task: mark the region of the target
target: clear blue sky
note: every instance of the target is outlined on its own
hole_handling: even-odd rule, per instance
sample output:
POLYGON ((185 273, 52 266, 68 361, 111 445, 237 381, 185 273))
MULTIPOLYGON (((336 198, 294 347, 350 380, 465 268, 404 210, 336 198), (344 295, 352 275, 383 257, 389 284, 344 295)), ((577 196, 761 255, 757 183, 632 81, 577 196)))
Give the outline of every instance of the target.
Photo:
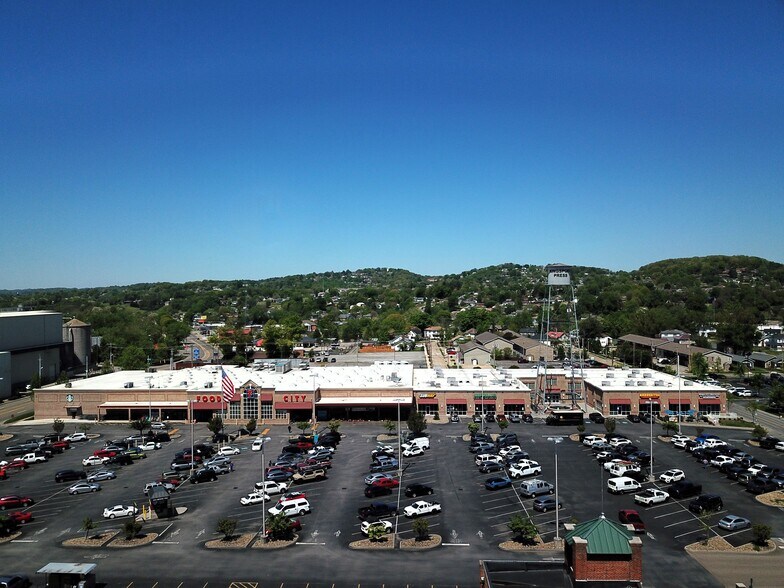
POLYGON ((544 264, 553 261, 628 270, 659 259, 712 254, 749 254, 784 263, 784 3, 775 1, 421 2, 65 2, 57 1, 0 3, 0 288, 114 285, 140 282, 263 277, 367 267, 399 267, 426 274, 443 274, 505 262, 544 264))

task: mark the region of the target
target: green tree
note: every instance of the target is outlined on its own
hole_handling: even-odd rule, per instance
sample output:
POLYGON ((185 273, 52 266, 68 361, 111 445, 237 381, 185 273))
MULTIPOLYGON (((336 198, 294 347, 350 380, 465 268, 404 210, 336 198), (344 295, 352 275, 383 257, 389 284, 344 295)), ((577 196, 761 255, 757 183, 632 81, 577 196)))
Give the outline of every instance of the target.
POLYGON ((151 424, 147 417, 141 417, 143 418, 136 419, 129 422, 129 427, 139 431, 140 435, 143 435, 144 429, 149 428, 151 424))
POLYGON ((62 432, 64 429, 64 423, 61 419, 57 418, 53 420, 52 427, 52 428, 55 434, 59 436, 62 432))
POLYGON ((746 408, 750 414, 752 419, 752 422, 756 422, 756 413, 764 406, 760 402, 755 400, 752 400, 747 403, 746 408))
POLYGON ((306 430, 310 427, 310 423, 306 421, 301 421, 296 423, 296 427, 300 429, 302 434, 304 434, 306 430))
POLYGON ((756 424, 753 429, 751 433, 751 437, 756 440, 760 440, 767 436, 768 432, 766 428, 759 424, 756 424))
POLYGON ((29 384, 31 389, 33 390, 41 388, 42 382, 41 378, 38 374, 34 374, 30 380, 29 384))
POLYGON ((707 360, 703 354, 698 353, 691 356, 690 366, 689 368, 691 373, 698 379, 704 379, 707 375, 709 371, 709 365, 707 360))
POLYGON ((217 526, 217 531, 223 534, 222 541, 230 541, 235 533, 238 524, 237 519, 223 518, 218 521, 217 526))
POLYGON ((293 538, 294 532, 289 517, 282 513, 277 513, 279 514, 269 516, 266 521, 266 527, 269 539, 274 540, 289 540, 293 538))
POLYGON ((123 528, 125 539, 129 541, 135 538, 140 532, 142 528, 142 523, 138 521, 134 518, 131 518, 124 523, 123 528))
POLYGON ((761 389, 764 384, 764 375, 758 372, 756 372, 751 375, 749 379, 749 383, 753 390, 759 395, 761 389))
POLYGON ((223 429, 224 425, 222 417, 218 415, 214 415, 208 422, 208 430, 214 434, 220 433, 223 429))
POLYGON ((147 355, 143 349, 134 345, 129 345, 128 347, 124 348, 115 361, 115 363, 125 370, 134 370, 145 369, 147 366, 147 355))
POLYGON ((526 544, 533 544, 538 533, 536 526, 533 522, 530 517, 523 517, 521 514, 517 513, 513 514, 507 526, 513 534, 513 537, 515 541, 526 544))
POLYGON ((57 384, 64 384, 68 382, 69 378, 66 371, 61 371, 56 381, 57 384))
POLYGON ((676 422, 668 420, 662 422, 663 436, 667 437, 671 436, 673 432, 677 431, 678 427, 676 422))
POLYGON ((479 424, 472 422, 468 424, 468 428, 469 434, 473 439, 479 430, 479 424))
POLYGON ((93 520, 93 519, 89 517, 85 517, 82 521, 81 530, 85 530, 85 539, 87 539, 89 535, 90 531, 91 531, 97 527, 97 524, 93 520))
POLYGON ((768 410, 779 412, 784 409, 784 386, 780 384, 776 384, 768 393, 768 410))
POLYGON ((87 432, 91 429, 91 425, 88 423, 80 423, 77 428, 83 433, 87 434, 87 432))
POLYGON ((385 529, 381 526, 374 526, 369 527, 368 536, 371 542, 386 541, 386 533, 385 529))
POLYGON ((509 426, 509 422, 506 420, 502 420, 498 422, 498 425, 502 432, 509 426))
POLYGON ((407 421, 408 429, 412 432, 416 434, 422 433, 427 427, 426 420, 423 414, 417 411, 412 411, 407 421))
POLYGON ((383 426, 389 435, 393 434, 396 428, 396 423, 390 420, 384 420, 383 422, 383 426))
POLYGON ((611 434, 615 432, 616 426, 616 419, 612 417, 609 417, 605 419, 604 424, 607 434, 611 434))
POLYGON ((425 541, 430 538, 429 531, 429 525, 427 520, 423 518, 419 518, 414 521, 413 526, 413 530, 416 535, 416 541, 425 541))
POLYGON ((772 535, 772 526, 760 523, 752 524, 753 543, 755 548, 766 547, 772 535))
POLYGON ((584 433, 586 429, 585 425, 581 423, 582 424, 577 425, 577 430, 578 434, 580 434, 584 433))
POLYGON ((332 433, 336 433, 338 432, 340 428, 342 423, 339 419, 332 419, 328 422, 327 427, 332 433))
POLYGON ((249 432, 251 435, 256 430, 257 426, 257 421, 254 417, 253 419, 251 419, 246 423, 245 427, 249 432))

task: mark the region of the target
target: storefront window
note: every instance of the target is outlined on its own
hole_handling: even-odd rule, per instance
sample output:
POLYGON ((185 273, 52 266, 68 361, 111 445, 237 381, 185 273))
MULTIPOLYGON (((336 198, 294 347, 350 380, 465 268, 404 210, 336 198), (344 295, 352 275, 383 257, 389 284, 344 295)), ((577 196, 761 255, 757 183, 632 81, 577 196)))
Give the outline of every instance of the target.
POLYGON ((467 416, 467 404, 446 404, 448 415, 456 414, 460 416, 467 416))
POLYGON ((240 411, 241 407, 241 402, 230 402, 229 405, 229 410, 228 419, 241 419, 240 411))
POLYGON ((252 396, 243 398, 243 418, 249 420, 258 418, 258 396, 252 396))
POLYGON ((561 394, 559 393, 545 393, 545 402, 548 403, 559 403, 561 400, 561 394))
POLYGON ((271 419, 273 416, 273 406, 272 402, 261 402, 261 410, 260 419, 271 419))
POLYGON ((423 414, 428 415, 433 415, 438 413, 438 404, 425 404, 418 406, 418 411, 423 414))
POLYGON ((287 420, 288 418, 288 410, 284 409, 276 409, 275 412, 275 418, 281 420, 287 420))
POLYGON ((699 412, 705 414, 720 414, 721 405, 713 403, 707 404, 699 403, 699 412))
POLYGON ((630 414, 631 410, 631 405, 627 404, 618 404, 610 403, 610 415, 626 415, 630 414))
POLYGON ((511 415, 513 414, 520 415, 524 414, 525 410, 525 404, 505 404, 504 411, 506 415, 511 415))

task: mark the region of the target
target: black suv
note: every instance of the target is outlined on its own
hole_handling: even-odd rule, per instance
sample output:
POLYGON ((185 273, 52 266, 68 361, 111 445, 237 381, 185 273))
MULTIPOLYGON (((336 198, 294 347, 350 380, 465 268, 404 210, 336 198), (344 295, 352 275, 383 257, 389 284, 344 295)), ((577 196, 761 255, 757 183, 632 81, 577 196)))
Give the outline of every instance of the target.
POLYGON ((393 516, 397 514, 397 509, 394 504, 375 502, 367 506, 358 509, 358 515, 361 520, 376 520, 387 517, 393 516))
POLYGON ((759 446, 764 449, 774 449, 775 445, 781 441, 780 439, 773 437, 766 437, 759 441, 759 446))
POLYGON ((593 422, 599 424, 600 424, 605 422, 605 418, 602 414, 597 412, 594 412, 589 414, 589 419, 593 422))
POLYGON ((209 468, 203 468, 194 472, 190 477, 190 481, 193 485, 201 482, 216 481, 217 479, 217 474, 213 469, 209 468))
POLYGON ((703 494, 689 503, 689 510, 698 514, 708 511, 720 511, 723 507, 723 501, 719 495, 711 494, 703 494))
POLYGON ((750 479, 746 487, 746 491, 756 495, 778 490, 778 484, 769 479, 759 477, 750 479))
POLYGON ((700 494, 702 490, 702 486, 700 484, 696 484, 687 480, 681 480, 683 481, 676 482, 668 487, 667 491, 672 498, 679 499, 686 498, 700 494))
POLYGON ((519 445, 518 437, 516 433, 505 433, 498 436, 495 442, 497 447, 503 447, 515 444, 519 445))
POLYGON ((69 470, 60 470, 55 475, 55 482, 63 482, 74 481, 82 479, 86 479, 87 475, 85 471, 69 470))

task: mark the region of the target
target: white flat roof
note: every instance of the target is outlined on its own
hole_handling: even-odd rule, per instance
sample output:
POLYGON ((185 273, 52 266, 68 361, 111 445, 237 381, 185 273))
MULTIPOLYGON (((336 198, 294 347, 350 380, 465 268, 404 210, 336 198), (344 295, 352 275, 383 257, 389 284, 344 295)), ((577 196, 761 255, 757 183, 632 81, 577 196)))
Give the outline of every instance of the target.
POLYGON ((528 391, 529 387, 522 383, 519 378, 518 370, 498 369, 439 369, 414 369, 413 385, 414 391, 440 392, 459 392, 463 391, 476 392, 483 390, 487 392, 495 392, 528 391))
POLYGON ((318 405, 348 405, 352 404, 373 405, 384 404, 384 405, 407 404, 412 404, 412 397, 400 397, 396 398, 375 396, 368 396, 366 397, 343 397, 337 398, 323 397, 315 403, 318 405))
POLYGON ((720 386, 704 384, 699 384, 692 380, 651 369, 636 368, 610 369, 591 368, 584 370, 585 382, 595 388, 609 392, 625 392, 629 393, 642 392, 652 392, 677 390, 680 382, 680 390, 686 392, 696 391, 711 392, 726 392, 720 386))
POLYGON ((123 408, 145 408, 149 406, 160 408, 161 407, 172 407, 187 408, 189 402, 187 401, 152 401, 152 403, 140 401, 108 401, 98 405, 103 408, 112 408, 116 407, 123 408))

